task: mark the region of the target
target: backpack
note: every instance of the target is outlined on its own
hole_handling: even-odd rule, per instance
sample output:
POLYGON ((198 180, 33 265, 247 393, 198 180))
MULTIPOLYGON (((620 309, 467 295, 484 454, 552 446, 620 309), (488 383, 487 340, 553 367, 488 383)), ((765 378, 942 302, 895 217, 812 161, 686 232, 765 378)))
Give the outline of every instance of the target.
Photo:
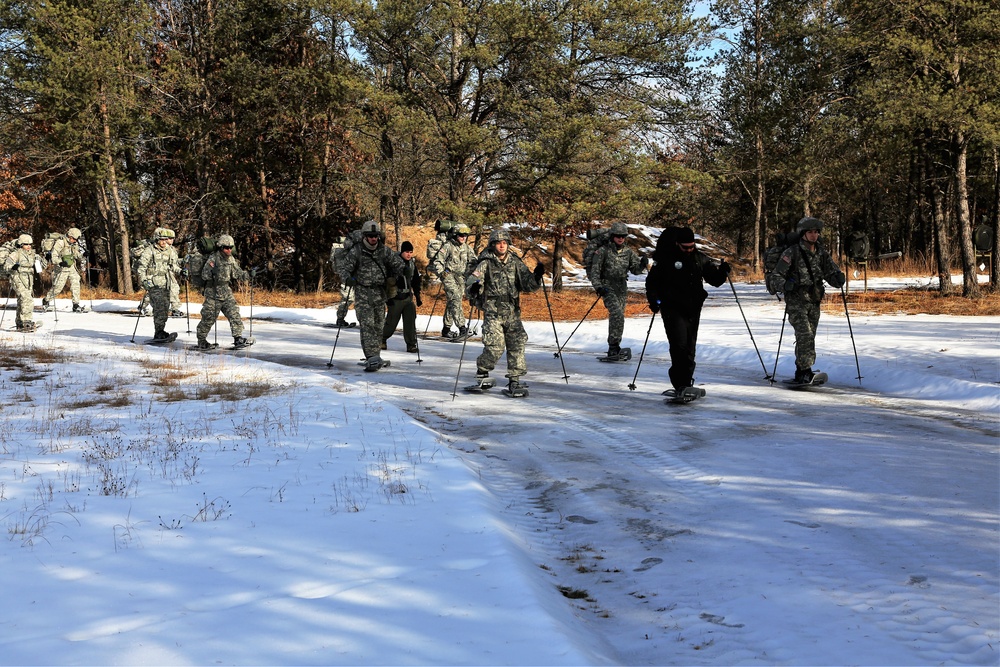
POLYGON ((51 252, 56 241, 66 238, 64 234, 56 232, 51 232, 46 234, 41 243, 41 249, 44 256, 47 261, 51 261, 51 252))
POLYGON ((200 290, 205 287, 205 282, 202 276, 202 270, 207 259, 215 250, 216 241, 213 237, 207 236, 203 236, 196 241, 196 246, 197 252, 193 253, 189 253, 185 256, 184 263, 188 273, 188 278, 192 286, 200 290))
POLYGON ((592 229, 587 231, 586 235, 588 242, 583 253, 583 262, 588 279, 592 279, 592 266, 594 256, 599 249, 608 243, 611 239, 610 229, 592 229))
POLYGON ((131 267, 134 275, 138 277, 138 263, 145 249, 152 245, 151 239, 144 239, 137 243, 131 248, 130 253, 131 267))
POLYGON ((782 255, 787 248, 798 245, 799 235, 796 231, 787 233, 777 233, 774 244, 765 250, 764 259, 765 284, 769 293, 773 295, 779 292, 772 283, 770 277, 782 255))
POLYGON ((862 262, 868 259, 870 252, 870 245, 867 235, 863 232, 859 231, 855 231, 848 236, 846 247, 848 258, 853 261, 858 262, 862 262))
POLYGON ((16 239, 12 239, 0 245, 0 276, 6 276, 8 272, 4 265, 11 253, 15 251, 16 247, 16 239))
POLYGON ((362 240, 362 235, 360 230, 354 230, 346 236, 335 239, 331 252, 331 262, 333 263, 334 269, 343 281, 346 276, 341 275, 344 260, 351 248, 362 240))

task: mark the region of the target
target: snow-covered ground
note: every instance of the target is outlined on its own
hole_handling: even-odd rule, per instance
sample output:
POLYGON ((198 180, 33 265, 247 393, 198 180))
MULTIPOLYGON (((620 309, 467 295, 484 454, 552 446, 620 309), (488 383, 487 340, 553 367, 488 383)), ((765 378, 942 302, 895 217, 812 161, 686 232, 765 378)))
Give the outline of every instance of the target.
MULTIPOLYGON (((607 328, 599 306, 557 358, 551 323, 529 323, 529 399, 465 395, 482 344, 422 340, 420 357, 404 353, 400 332, 389 341, 389 370, 361 373, 357 330, 342 331, 332 361, 335 311, 254 308, 255 347, 239 352, 196 353, 185 320, 170 321, 181 338, 167 349, 129 343, 136 322, 123 302, 95 302, 92 314, 38 314, 44 329, 30 336, 9 332, 14 312, 7 310, 0 339, 0 395, 5 424, 0 437, 0 515, 3 523, 0 664, 507 664, 846 665, 999 664, 1000 653, 1000 318, 905 316, 822 316, 817 367, 831 374, 828 388, 796 392, 762 379, 774 363, 782 323, 781 307, 758 286, 738 284, 739 306, 729 286, 713 289, 702 320, 697 381, 709 394, 688 407, 662 404, 669 361, 661 323, 642 316, 626 322, 626 341, 636 356, 626 365, 599 364, 607 328)), ((792 374, 792 334, 785 326, 778 377, 792 374)), ((137 342, 152 336, 152 320, 140 319, 137 342)), ((219 320, 219 342, 230 341, 226 322, 219 320)), ((562 342, 577 323, 556 326, 562 342)))

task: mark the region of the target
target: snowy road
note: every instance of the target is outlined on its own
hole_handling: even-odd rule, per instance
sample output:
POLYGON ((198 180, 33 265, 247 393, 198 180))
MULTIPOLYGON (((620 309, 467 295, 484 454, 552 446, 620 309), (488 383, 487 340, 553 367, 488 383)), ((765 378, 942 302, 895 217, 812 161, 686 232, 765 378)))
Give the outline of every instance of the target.
MULTIPOLYGON (((756 356, 745 355, 735 364, 709 350, 696 375, 709 397, 688 407, 661 404, 668 364, 658 322, 634 392, 629 390, 638 360, 614 366, 597 362, 603 323, 587 324, 564 355, 568 384, 544 324, 529 325, 530 399, 508 399, 496 389, 484 396, 452 395, 461 344, 422 340, 422 364, 402 352, 399 333, 389 343, 393 368, 358 378, 356 330, 342 333, 331 375, 369 382, 372 395, 392 401, 456 448, 506 508, 503 519, 551 584, 561 588, 587 631, 604 638, 626 664, 812 664, 820 654, 826 664, 851 664, 864 654, 868 664, 997 663, 997 420, 978 410, 855 389, 846 363, 827 390, 796 392, 766 383, 756 356)), ((317 328, 316 355, 303 354, 302 325, 262 323, 253 357, 315 369, 326 364, 334 332, 317 328), (295 354, 280 353, 285 336, 295 343, 295 354)), ((722 312, 703 326, 702 342, 738 332, 742 322, 722 312)), ((481 343, 468 343, 459 387, 470 382, 481 343)), ((648 319, 628 322, 637 358, 648 319)))

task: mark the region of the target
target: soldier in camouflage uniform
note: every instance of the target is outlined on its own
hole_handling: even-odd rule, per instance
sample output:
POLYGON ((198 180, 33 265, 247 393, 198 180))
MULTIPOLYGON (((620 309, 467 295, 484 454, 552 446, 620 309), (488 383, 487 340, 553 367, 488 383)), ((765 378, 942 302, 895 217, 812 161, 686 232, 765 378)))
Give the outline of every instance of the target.
POLYGON ((837 266, 827 250, 820 244, 819 240, 823 225, 822 221, 811 217, 804 217, 797 223, 796 230, 800 236, 799 242, 785 249, 768 279, 772 291, 785 293, 786 315, 795 332, 796 382, 812 382, 814 374, 812 367, 816 359, 815 338, 820 316, 820 304, 825 293, 824 280, 839 290, 846 283, 846 276, 837 266))
POLYGON ((385 323, 387 294, 387 283, 395 280, 404 270, 404 262, 399 256, 384 245, 377 221, 369 220, 361 226, 362 238, 361 243, 356 243, 345 253, 342 267, 347 285, 355 290, 355 311, 359 321, 361 344, 366 359, 365 371, 376 371, 384 365, 380 356, 383 328, 385 323))
POLYGON ((221 311, 228 320, 235 348, 242 348, 253 344, 254 340, 243 337, 243 325, 238 306, 230 285, 232 280, 246 281, 252 275, 241 268, 238 261, 232 254, 235 243, 233 237, 223 233, 216 242, 215 250, 205 261, 200 274, 204 283, 204 300, 201 312, 201 318, 196 330, 198 349, 212 349, 212 345, 208 343, 207 338, 221 311))
POLYGON ((176 253, 168 244, 168 230, 159 227, 154 234, 154 243, 144 249, 138 261, 137 272, 141 284, 146 291, 152 306, 154 323, 154 341, 165 341, 172 338, 170 334, 164 330, 169 314, 171 282, 176 282, 176 275, 181 269, 176 253))
MULTIPOLYGON (((185 313, 181 310, 180 291, 180 282, 175 278, 171 280, 169 293, 170 299, 170 305, 169 316, 175 318, 184 317, 185 313)), ((174 231, 169 229, 163 228, 168 236, 167 241, 168 245, 174 256, 174 259, 180 264, 179 254, 174 246, 176 235, 174 231)))
POLYGON ((4 262, 3 268, 9 275, 10 288, 15 292, 17 300, 17 311, 15 322, 18 331, 29 333, 35 331, 37 327, 33 320, 34 301, 33 288, 34 274, 39 273, 43 270, 45 262, 44 258, 33 251, 33 240, 29 234, 21 234, 17 240, 17 248, 11 252, 4 262))
POLYGON ((484 349, 476 361, 477 370, 476 375, 477 382, 487 378, 506 348, 508 389, 514 395, 520 395, 519 378, 526 373, 525 345, 528 338, 521 321, 519 296, 521 292, 532 292, 540 287, 545 268, 540 262, 532 272, 510 248, 511 237, 507 229, 499 228, 491 233, 488 246, 479 257, 478 262, 466 280, 469 299, 481 301, 483 312, 483 337, 484 349))
POLYGON ((82 312, 86 310, 80 303, 80 296, 81 282, 79 268, 84 266, 84 254, 79 243, 82 233, 78 228, 73 227, 68 230, 64 238, 58 239, 54 242, 50 256, 55 267, 53 272, 51 289, 43 300, 43 305, 46 309, 53 308, 56 297, 62 292, 67 282, 69 282, 72 301, 73 312, 82 312))
POLYGON ((590 270, 591 282, 597 294, 602 298, 609 315, 608 351, 606 356, 612 360, 618 360, 621 353, 620 345, 623 334, 627 293, 627 279, 629 273, 639 274, 644 271, 648 263, 648 259, 640 256, 625 243, 628 233, 625 223, 617 222, 610 227, 610 241, 602 246, 594 253, 590 270))
POLYGON ((465 291, 465 281, 467 273, 476 260, 475 252, 468 246, 467 240, 471 230, 464 222, 452 225, 448 233, 448 240, 442 245, 429 269, 438 275, 446 295, 446 306, 443 318, 442 336, 448 338, 460 338, 469 334, 463 311, 463 298, 465 291), (457 332, 450 331, 453 324, 459 328, 457 332))

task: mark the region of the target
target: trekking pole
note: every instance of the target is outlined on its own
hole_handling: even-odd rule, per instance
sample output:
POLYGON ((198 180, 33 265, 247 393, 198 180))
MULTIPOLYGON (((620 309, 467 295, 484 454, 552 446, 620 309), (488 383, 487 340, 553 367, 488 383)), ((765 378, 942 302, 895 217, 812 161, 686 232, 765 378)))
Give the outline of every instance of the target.
POLYGON ((189 277, 186 272, 185 277, 185 302, 186 310, 187 334, 191 334, 190 323, 190 303, 189 288, 190 282, 189 277))
POLYGON ((555 358, 561 356, 561 351, 565 348, 569 341, 589 315, 590 313, 601 299, 602 298, 599 294, 592 305, 587 311, 583 317, 573 330, 568 338, 564 342, 562 346, 554 354, 555 358))
POLYGON ((2 328, 3 321, 5 318, 6 313, 13 290, 13 285, 10 278, 8 280, 8 293, 5 302, 3 312, 0 316, 0 328, 2 328))
POLYGON ((249 297, 250 301, 249 308, 249 336, 252 340, 253 334, 253 303, 254 305, 253 296, 253 280, 254 276, 252 273, 249 280, 249 297))
POLYGON ((430 325, 433 314, 436 308, 436 304, 438 301, 443 291, 443 280, 439 284, 439 289, 437 294, 432 304, 432 309, 430 312, 423 336, 426 338, 430 325))
MULTIPOLYGON (((130 342, 133 343, 135 342, 135 337, 138 329, 139 321, 143 316, 142 302, 140 300, 140 307, 139 309, 135 327, 130 342)), ((143 297, 145 299, 145 293, 143 297)))
POLYGON ((640 367, 644 357, 644 353, 648 342, 653 324, 656 318, 656 313, 654 313, 651 319, 637 365, 633 380, 628 386, 631 392, 637 388, 636 381, 640 367))
POLYGON ((784 311, 782 324, 779 336, 779 340, 774 363, 774 367, 771 375, 767 378, 773 386, 776 379, 776 370, 780 353, 781 346, 785 324, 787 317, 787 311, 784 311))
MULTIPOLYGON (((461 369, 464 357, 464 354, 468 340, 468 336, 464 336, 463 342, 454 385, 452 395, 454 401, 457 394, 457 389, 460 377, 461 369)), ((474 305, 470 303, 469 319, 471 319, 473 313, 474 305)))
MULTIPOLYGON (((550 317, 550 321, 552 326, 555 340, 557 346, 557 350, 561 350, 550 301, 544 279, 544 275, 542 275, 540 281, 550 317)), ((560 361, 564 375, 562 377, 568 385, 568 379, 569 377, 566 371, 564 360, 558 352, 556 354, 560 361)))
POLYGON ((732 289, 734 297, 738 306, 746 326, 752 342, 765 374, 765 379, 772 380, 772 376, 767 374, 766 366, 763 361, 762 357, 756 343, 750 326, 744 312, 733 283, 730 276, 727 273, 727 279, 732 289))
MULTIPOLYGON (((332 363, 339 339, 341 331, 343 327, 338 326, 334 344, 331 353, 330 358, 326 365, 328 368, 332 367, 332 363)), ((354 285, 353 284, 348 286, 345 299, 349 302, 350 298, 354 285)))
POLYGON ((856 378, 859 382, 859 386, 863 384, 861 382, 862 378, 857 351, 849 314, 845 285, 842 285, 841 292, 845 309, 845 316, 846 316, 855 357, 858 374, 856 378))

